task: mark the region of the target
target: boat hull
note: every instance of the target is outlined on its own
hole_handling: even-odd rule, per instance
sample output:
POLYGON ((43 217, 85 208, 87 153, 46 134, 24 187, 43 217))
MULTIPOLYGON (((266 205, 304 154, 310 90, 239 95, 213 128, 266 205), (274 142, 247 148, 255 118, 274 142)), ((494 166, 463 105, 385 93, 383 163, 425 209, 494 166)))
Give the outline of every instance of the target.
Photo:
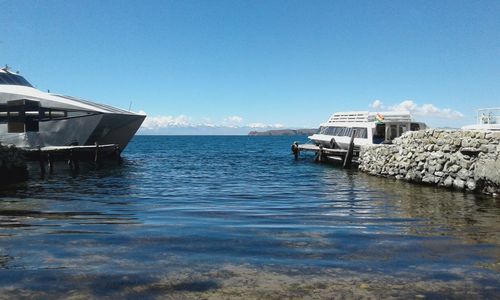
POLYGON ((120 151, 124 149, 141 125, 146 116, 138 115, 114 114, 97 114, 83 117, 49 121, 40 123, 38 132, 8 133, 8 124, 0 124, 0 142, 4 144, 11 144, 23 148, 31 148, 53 146, 84 145, 105 144, 117 144, 120 149, 120 151))
POLYGON ((92 145, 96 143, 101 144, 117 144, 121 151, 123 150, 135 134, 140 127, 146 116, 140 115, 112 114, 104 114, 92 133, 86 141, 85 145, 92 145))
POLYGON ((29 86, 0 85, 0 143, 13 145, 23 148, 29 148, 54 146, 109 144, 115 144, 122 151, 140 127, 146 116, 117 108, 69 96, 46 93, 29 86))
MULTIPOLYGON (((348 149, 349 147, 351 138, 346 136, 335 136, 320 134, 315 134, 308 137, 311 141, 317 145, 320 145, 327 148, 331 148, 348 149), (333 143, 331 142, 333 138, 333 143)), ((357 146, 367 145, 371 144, 368 139, 360 138, 354 138, 354 145, 357 146)))

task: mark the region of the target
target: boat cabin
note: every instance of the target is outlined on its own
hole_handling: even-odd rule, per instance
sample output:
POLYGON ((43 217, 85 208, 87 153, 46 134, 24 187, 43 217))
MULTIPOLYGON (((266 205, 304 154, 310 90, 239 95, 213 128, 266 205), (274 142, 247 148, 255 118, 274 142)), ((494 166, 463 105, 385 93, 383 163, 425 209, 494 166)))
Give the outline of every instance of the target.
POLYGON ((413 131, 425 129, 426 125, 423 123, 413 121, 409 112, 387 112, 379 113, 363 111, 361 112, 339 112, 332 115, 326 123, 321 124, 318 132, 309 138, 317 144, 322 144, 331 148, 338 146, 342 148, 346 146, 350 141, 351 136, 354 136, 354 143, 357 145, 371 144, 390 143, 394 139, 400 136, 407 131, 413 131))

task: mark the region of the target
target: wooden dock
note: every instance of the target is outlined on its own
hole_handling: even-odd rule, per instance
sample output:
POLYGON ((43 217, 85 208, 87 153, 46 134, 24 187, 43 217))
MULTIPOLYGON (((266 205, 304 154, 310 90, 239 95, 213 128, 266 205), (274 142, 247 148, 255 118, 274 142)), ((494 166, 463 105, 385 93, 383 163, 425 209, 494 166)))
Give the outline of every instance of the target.
POLYGON ((75 171, 79 170, 79 162, 92 162, 99 166, 100 166, 104 160, 114 160, 121 164, 120 147, 116 144, 106 144, 102 145, 96 144, 97 145, 73 146, 52 146, 33 148, 27 148, 21 149, 24 155, 28 161, 38 161, 40 166, 40 170, 42 174, 46 173, 46 165, 50 173, 52 173, 54 169, 54 162, 59 161, 66 161, 70 169, 75 171))
POLYGON ((359 146, 354 146, 354 133, 351 137, 350 143, 348 149, 334 148, 327 148, 320 145, 308 144, 301 144, 295 143, 291 145, 291 150, 297 160, 301 152, 311 152, 315 153, 315 158, 313 159, 317 162, 326 162, 324 161, 338 162, 342 163, 343 168, 347 168, 351 167, 352 163, 358 164, 358 161, 360 149, 359 146))

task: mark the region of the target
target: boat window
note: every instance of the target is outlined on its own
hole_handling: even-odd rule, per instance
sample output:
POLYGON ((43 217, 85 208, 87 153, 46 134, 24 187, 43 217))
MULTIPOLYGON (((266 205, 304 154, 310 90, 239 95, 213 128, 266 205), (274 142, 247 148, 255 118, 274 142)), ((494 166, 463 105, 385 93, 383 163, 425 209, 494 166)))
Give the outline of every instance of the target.
POLYGON ((379 144, 384 142, 386 134, 385 133, 386 127, 385 129, 385 124, 377 124, 373 133, 373 140, 372 140, 374 144, 379 144))
MULTIPOLYGON (((327 127, 321 127, 319 133, 322 134, 336 136, 352 136, 353 128, 349 127, 343 127, 329 126, 327 127)), ((355 128, 354 128, 356 131, 355 138, 367 138, 367 129, 362 127, 357 127, 355 128)))
POLYGON ((89 115, 93 114, 93 113, 85 111, 68 111, 67 113, 67 117, 80 117, 89 115))
POLYGON ((397 127, 397 125, 390 125, 389 130, 389 135, 388 140, 392 140, 398 136, 397 127))
POLYGON ((30 118, 37 121, 48 121, 58 119, 72 118, 88 116, 96 114, 95 112, 83 111, 70 111, 58 108, 52 108, 40 107, 38 101, 24 99, 16 100, 8 101, 7 104, 0 104, 0 123, 12 122, 12 118, 22 117, 23 118, 30 118))
POLYGON ((32 86, 26 79, 19 75, 10 73, 0 73, 0 84, 14 85, 18 85, 32 87, 32 86))
POLYGON ((407 131, 407 126, 403 124, 400 124, 399 127, 399 132, 398 136, 400 136, 407 131))
POLYGON ((357 127, 353 129, 357 130, 356 131, 355 138, 365 138, 366 140, 367 136, 367 128, 359 127, 357 127))

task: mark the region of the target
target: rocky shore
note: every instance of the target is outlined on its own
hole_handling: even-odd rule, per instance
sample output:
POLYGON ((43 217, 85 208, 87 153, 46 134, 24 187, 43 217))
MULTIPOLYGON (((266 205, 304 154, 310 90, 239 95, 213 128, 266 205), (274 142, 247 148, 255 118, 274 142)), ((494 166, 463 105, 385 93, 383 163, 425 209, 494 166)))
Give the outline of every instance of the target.
POLYGON ((500 194, 500 132, 456 131, 437 130, 431 129, 424 131, 408 132, 399 138, 395 139, 392 145, 373 145, 361 147, 359 169, 370 174, 379 176, 390 177, 400 180, 435 185, 453 189, 474 191, 496 195, 500 194))
POLYGON ((28 178, 28 172, 25 158, 21 150, 13 146, 5 146, 0 144, 0 186, 11 183, 23 181, 28 178))

